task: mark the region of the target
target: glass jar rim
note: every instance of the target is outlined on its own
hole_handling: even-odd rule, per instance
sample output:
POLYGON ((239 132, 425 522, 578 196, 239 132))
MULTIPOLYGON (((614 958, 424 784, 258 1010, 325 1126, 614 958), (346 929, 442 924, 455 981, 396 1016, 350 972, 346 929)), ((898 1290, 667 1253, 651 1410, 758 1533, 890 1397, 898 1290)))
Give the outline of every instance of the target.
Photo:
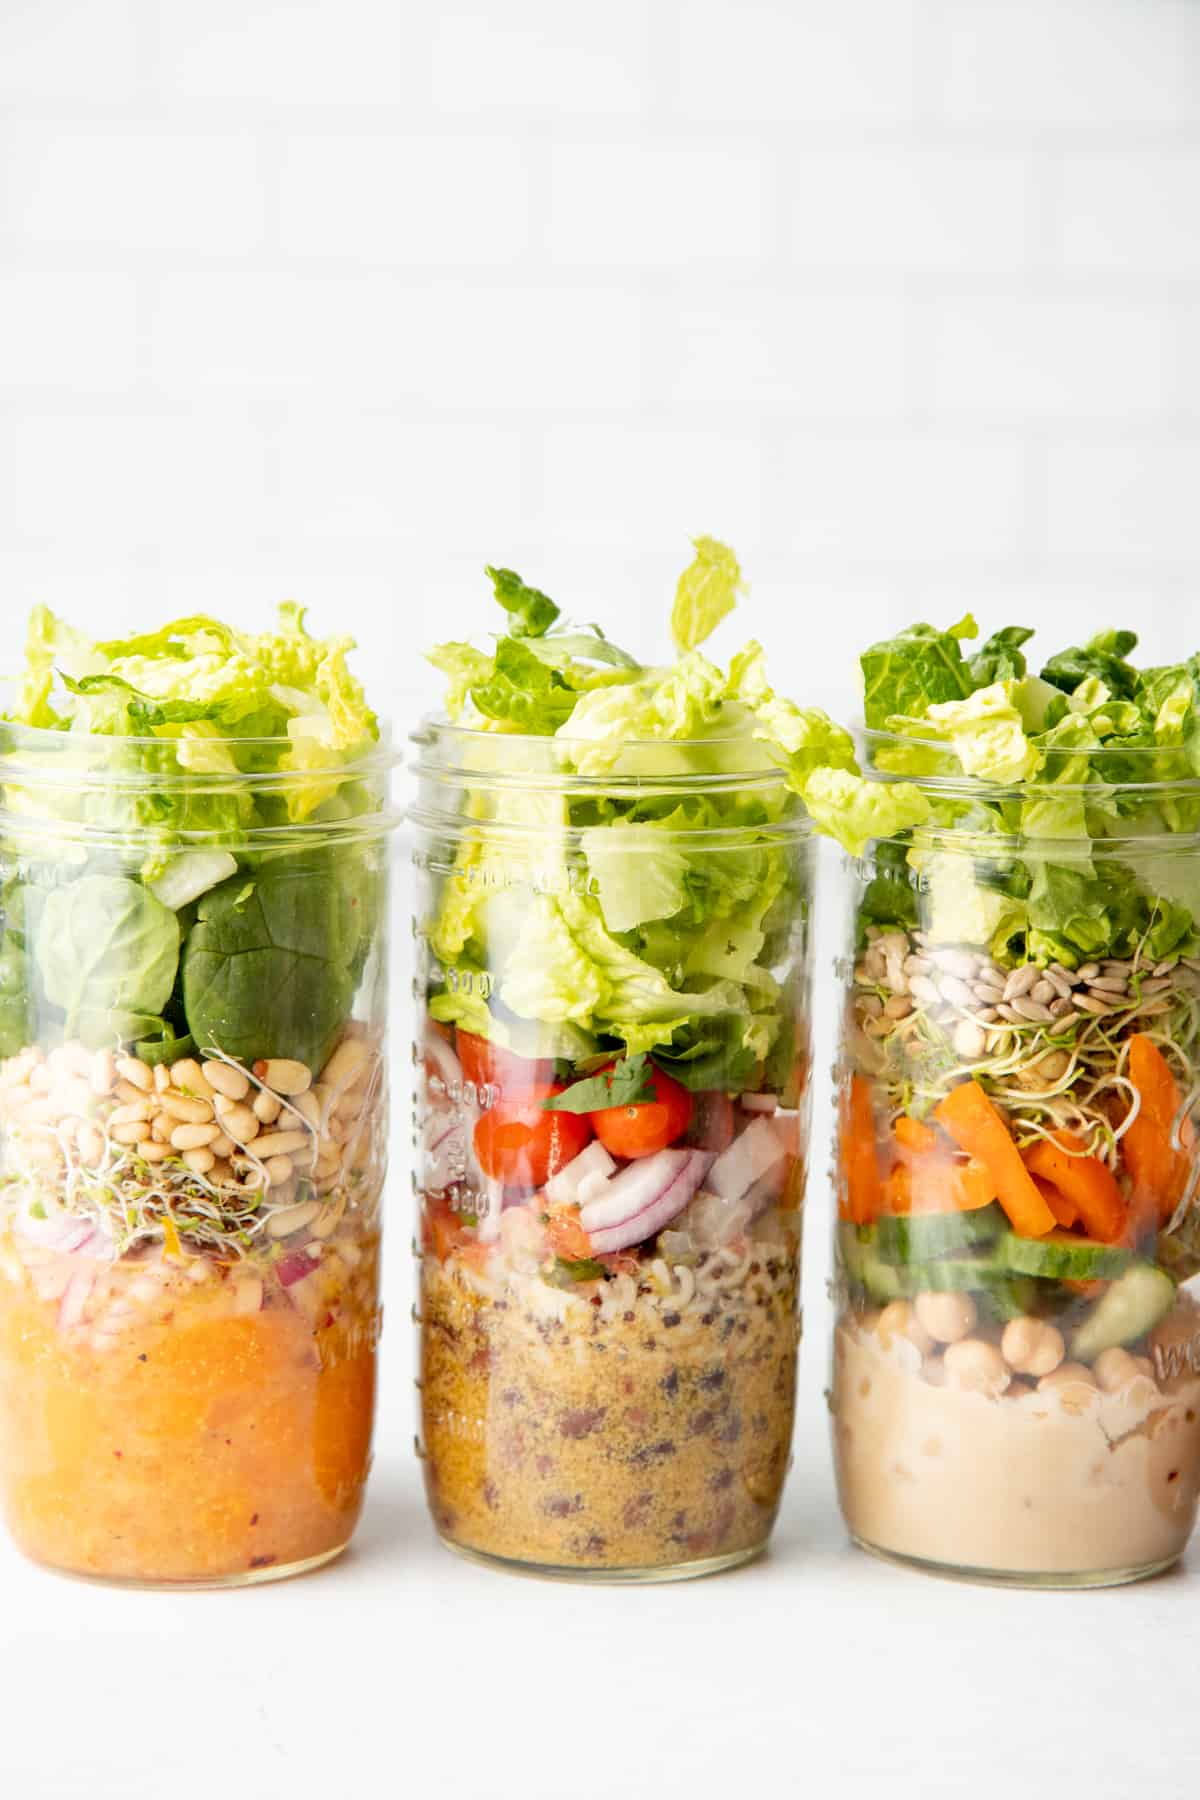
MULTIPOLYGON (((873 752, 883 749, 918 750, 944 756, 954 754, 946 740, 885 731, 856 722, 850 727, 857 744, 867 753, 860 758, 865 775, 885 783, 903 782, 942 794, 994 800, 1020 799, 1049 790, 1058 795, 1070 795, 1103 789, 1111 793, 1200 797, 1200 774, 1195 773, 1154 780, 1115 781, 1107 777, 1077 784, 1034 778, 1009 782, 994 782, 966 773, 930 774, 878 769, 873 752)), ((1177 753, 1184 756, 1184 746, 1154 745, 1102 745, 1055 748, 1046 753, 1048 759, 1099 761, 1103 757, 1117 755, 1137 761, 1177 753)))
MULTIPOLYGON (((721 825, 667 826, 654 820, 649 827, 663 846, 675 839, 695 844, 745 844, 747 836, 788 842, 811 834, 814 827, 800 799, 787 787, 786 772, 776 763, 757 767, 663 768, 674 757, 720 757, 755 741, 742 733, 693 739, 625 739, 619 748, 624 767, 585 773, 563 765, 564 759, 604 749, 594 740, 533 733, 491 732, 456 724, 438 712, 424 716, 408 736, 417 753, 412 766, 419 779, 454 790, 473 789, 514 796, 524 793, 560 798, 645 800, 654 797, 683 801, 713 795, 786 793, 796 809, 778 820, 721 825), (470 751, 487 744, 487 767, 472 763, 470 751)), ((444 829, 473 823, 487 830, 572 839, 587 828, 507 820, 465 821, 457 807, 443 809, 418 800, 408 808, 408 817, 417 825, 444 829)))

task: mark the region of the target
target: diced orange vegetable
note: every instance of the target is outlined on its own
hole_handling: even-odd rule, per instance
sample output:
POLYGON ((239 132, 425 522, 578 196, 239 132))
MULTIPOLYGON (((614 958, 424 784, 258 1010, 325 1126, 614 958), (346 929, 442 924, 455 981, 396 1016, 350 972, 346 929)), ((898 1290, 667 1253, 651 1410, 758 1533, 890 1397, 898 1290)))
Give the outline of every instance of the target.
POLYGON ((1018 1235, 1040 1238, 1055 1228, 1056 1220, 1027 1168, 1000 1112, 976 1080, 970 1079, 953 1088, 939 1104, 934 1116, 960 1148, 985 1164, 994 1183, 996 1196, 1018 1235))
POLYGON ((550 1207, 546 1231, 549 1247, 554 1255, 568 1261, 579 1261, 591 1259, 594 1254, 590 1238, 580 1221, 578 1208, 560 1204, 550 1207))
POLYGON ((1071 1230, 1079 1223, 1079 1213, 1062 1192, 1050 1182, 1035 1176, 1035 1183, 1055 1218, 1060 1229, 1071 1230))
POLYGON ((909 1163, 898 1163, 893 1167, 884 1184, 884 1211, 890 1215, 905 1216, 912 1210, 913 1198, 913 1171, 909 1163))
POLYGON ((913 1213, 977 1210, 992 1203, 997 1197, 996 1184, 986 1164, 976 1158, 954 1159, 940 1155, 913 1159, 911 1192, 913 1213))
POLYGON ((443 1262, 469 1240, 469 1234, 457 1215, 445 1200, 426 1201, 424 1217, 425 1248, 433 1250, 439 1261, 443 1262))
POLYGON ((841 1102, 840 1153, 843 1180, 842 1215, 857 1224, 870 1224, 879 1217, 884 1205, 883 1178, 880 1165, 870 1087, 866 1078, 855 1075, 843 1090, 841 1102))
POLYGON ((916 1155, 925 1155, 933 1153, 937 1149, 938 1143, 937 1134, 926 1124, 907 1115, 902 1115, 896 1119, 893 1129, 897 1144, 904 1150, 916 1155))
POLYGON ((1119 1187, 1111 1171, 1099 1158, 1083 1154, 1085 1146, 1082 1140, 1070 1133, 1060 1132, 1051 1139, 1042 1139, 1025 1151, 1024 1160, 1031 1173, 1056 1188, 1076 1210, 1087 1234, 1100 1243, 1117 1243, 1125 1231, 1127 1209, 1119 1187))
POLYGON ((1140 1098, 1138 1114, 1121 1139, 1121 1147, 1134 1189, 1134 1212, 1152 1214, 1161 1225, 1166 1224, 1184 1192, 1191 1173, 1195 1134, 1190 1118, 1183 1121, 1179 1150, 1172 1146, 1172 1132, 1183 1101, 1179 1087, 1164 1057, 1148 1037, 1135 1033, 1129 1043, 1129 1074, 1140 1098))

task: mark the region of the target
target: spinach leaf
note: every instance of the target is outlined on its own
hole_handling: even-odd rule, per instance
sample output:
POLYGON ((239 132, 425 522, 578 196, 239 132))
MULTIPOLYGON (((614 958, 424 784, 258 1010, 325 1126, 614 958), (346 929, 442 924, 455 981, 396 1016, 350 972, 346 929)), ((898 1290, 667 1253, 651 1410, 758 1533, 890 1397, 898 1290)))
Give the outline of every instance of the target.
POLYGON ((931 704, 968 698, 976 686, 958 640, 976 635, 977 627, 969 616, 946 632, 920 622, 866 650, 860 659, 864 683, 864 718, 869 729, 886 729, 888 720, 894 716, 923 717, 931 704))
POLYGON ((273 1056, 297 1059, 316 1069, 324 1062, 350 1009, 356 983, 352 966, 361 940, 353 897, 333 872, 287 862, 253 877, 235 876, 201 898, 198 921, 186 939, 183 960, 183 993, 188 1029, 200 1052, 219 1047, 242 1062, 273 1056))
POLYGON ((67 1036, 78 1034, 83 1019, 114 1013, 159 1016, 170 995, 179 959, 179 927, 174 913, 136 881, 117 875, 89 875, 46 894, 37 919, 34 956, 46 1000, 65 1011, 67 1036))

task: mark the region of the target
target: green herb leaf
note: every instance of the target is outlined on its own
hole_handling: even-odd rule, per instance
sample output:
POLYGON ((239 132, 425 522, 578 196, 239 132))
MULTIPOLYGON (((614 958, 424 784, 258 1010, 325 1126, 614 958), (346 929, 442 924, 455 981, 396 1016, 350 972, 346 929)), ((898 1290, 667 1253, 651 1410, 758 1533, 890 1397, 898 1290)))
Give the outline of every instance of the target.
POLYGON ((546 594, 524 583, 515 571, 489 566, 486 572, 493 585, 494 596, 512 619, 511 636, 518 637, 542 637, 559 616, 560 609, 546 594))
POLYGON ((543 1109, 584 1114, 655 1100, 654 1069, 645 1053, 619 1059, 611 1068, 575 1083, 563 1092, 542 1102, 543 1109))
POLYGON ((604 1265, 593 1259, 572 1259, 556 1258, 556 1269, 573 1282, 589 1281, 603 1278, 606 1273, 604 1265))
POLYGON ((678 652, 682 654, 695 649, 706 640, 721 621, 734 609, 738 595, 746 590, 734 551, 714 538, 702 536, 694 540, 696 557, 679 578, 671 619, 672 638, 678 652))

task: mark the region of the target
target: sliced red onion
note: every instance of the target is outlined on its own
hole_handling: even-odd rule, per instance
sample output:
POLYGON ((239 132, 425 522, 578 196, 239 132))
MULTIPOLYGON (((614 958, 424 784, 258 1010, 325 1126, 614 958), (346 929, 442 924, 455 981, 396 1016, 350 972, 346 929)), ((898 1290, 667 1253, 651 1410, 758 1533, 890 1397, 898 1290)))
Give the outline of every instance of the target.
POLYGON ((609 1178, 617 1168, 615 1160, 598 1140, 593 1140, 575 1157, 546 1182, 544 1190, 547 1199, 556 1204, 582 1204, 604 1192, 609 1178))
POLYGON ((451 1045, 435 1029, 427 1028, 424 1038, 424 1056, 436 1071, 448 1098, 453 1104, 462 1093, 463 1073, 461 1064, 451 1045))
POLYGON ((308 1248, 304 1247, 290 1252, 275 1263, 275 1274, 281 1286, 288 1289, 314 1272, 314 1262, 308 1252, 308 1248))
POLYGON ((264 1284, 258 1277, 243 1277, 235 1280, 233 1287, 233 1311, 235 1316, 250 1316, 261 1310, 264 1302, 264 1284))
POLYGON ((64 1332, 72 1330, 81 1320, 95 1281, 94 1271, 90 1268, 77 1270, 71 1277, 60 1301, 58 1320, 59 1329, 64 1332))
POLYGON ((430 1192, 437 1194, 462 1178, 469 1163, 469 1122, 454 1114, 440 1112, 431 1115, 422 1131, 424 1156, 423 1171, 424 1184, 430 1192))
POLYGON ((669 1149, 631 1163, 608 1183, 604 1195, 583 1207, 579 1218, 597 1254, 608 1254, 642 1242, 664 1227, 685 1208, 711 1168, 714 1159, 710 1152, 684 1149, 669 1149))
POLYGON ((38 1202, 36 1195, 29 1193, 22 1205, 16 1219, 19 1234, 30 1242, 68 1254, 81 1250, 97 1234, 94 1222, 56 1210, 44 1217, 36 1216, 31 1209, 38 1202))
POLYGON ((756 1118, 717 1158, 708 1174, 705 1184, 708 1191, 729 1202, 739 1200, 764 1176, 785 1159, 788 1153, 774 1118, 756 1118))

